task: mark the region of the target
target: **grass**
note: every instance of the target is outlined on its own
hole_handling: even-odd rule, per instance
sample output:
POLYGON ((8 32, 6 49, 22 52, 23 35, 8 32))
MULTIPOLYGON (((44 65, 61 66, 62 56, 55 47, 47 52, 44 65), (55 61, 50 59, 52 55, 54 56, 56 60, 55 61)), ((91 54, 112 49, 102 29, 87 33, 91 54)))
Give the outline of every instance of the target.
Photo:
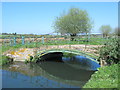
POLYGON ((40 47, 42 45, 43 46, 44 45, 48 46, 46 45, 50 46, 48 45, 80 45, 78 44, 87 45, 103 45, 107 40, 103 38, 90 38, 92 39, 88 42, 87 42, 83 40, 79 41, 80 40, 76 41, 64 40, 51 40, 46 42, 45 41, 43 45, 41 41, 39 42, 32 42, 28 44, 26 41, 26 44, 21 47, 33 48, 36 47, 40 47))
POLYGON ((82 39, 84 38, 80 39, 77 39, 77 41, 63 40, 58 40, 54 41, 56 40, 47 42, 44 44, 51 45, 64 45, 68 44, 66 45, 71 44, 69 45, 76 44, 82 44, 95 45, 103 45, 106 40, 107 39, 101 38, 91 38, 89 42, 84 41, 87 40, 86 38, 82 39))
MULTIPOLYGON (((102 38, 96 37, 98 38, 94 37, 91 37, 89 41, 90 42, 86 42, 87 38, 77 38, 76 41, 72 41, 68 40, 71 38, 63 39, 61 39, 61 40, 57 38, 53 38, 56 40, 51 40, 51 39, 47 37, 47 39, 49 39, 47 42, 46 40, 44 44, 47 45, 64 45, 68 44, 66 45, 71 44, 69 45, 74 44, 82 44, 95 45, 103 45, 106 41, 107 40, 109 39, 102 38)), ((38 40, 38 44, 42 44, 42 43, 41 39, 39 42, 38 40)), ((29 41, 25 41, 25 42, 27 45, 29 41)), ((33 43, 35 42, 30 42, 33 43)), ((16 37, 17 37, 17 36, 16 35, 16 37)), ((25 38, 26 38, 26 37, 25 36, 25 38)), ((4 43, 3 42, 3 44, 4 44, 4 43)), ((8 44, 9 44, 9 43, 8 42, 8 44)))
POLYGON ((10 63, 10 58, 4 55, 2 55, 2 53, 8 50, 14 50, 21 47, 21 45, 17 45, 15 46, 1 46, 0 49, 0 58, 1 56, 0 61, 0 66, 5 64, 10 63))
POLYGON ((11 59, 7 56, 2 55, 2 60, 0 60, 0 65, 3 65, 11 62, 12 59, 11 59))
POLYGON ((5 47, 2 46, 1 48, 0 46, 0 66, 5 64, 9 62, 8 59, 9 58, 1 54, 10 48, 8 45, 5 49, 5 47), (3 47, 3 50, 2 48, 2 47, 3 47))
POLYGON ((118 64, 113 64, 115 65, 107 66, 106 66, 99 68, 99 71, 95 72, 92 76, 91 78, 86 84, 83 88, 118 88, 118 85, 120 85, 120 81, 118 81, 118 75, 120 75, 120 73, 118 73, 118 66, 120 69, 120 65, 118 64))

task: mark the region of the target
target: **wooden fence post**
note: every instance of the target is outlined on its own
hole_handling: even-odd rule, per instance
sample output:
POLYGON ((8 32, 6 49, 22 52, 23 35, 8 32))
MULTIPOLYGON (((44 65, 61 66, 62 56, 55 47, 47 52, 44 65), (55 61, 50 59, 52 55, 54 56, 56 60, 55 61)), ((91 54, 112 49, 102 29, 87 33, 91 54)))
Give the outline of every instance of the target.
POLYGON ((42 38, 42 44, 44 44, 44 35, 42 38))

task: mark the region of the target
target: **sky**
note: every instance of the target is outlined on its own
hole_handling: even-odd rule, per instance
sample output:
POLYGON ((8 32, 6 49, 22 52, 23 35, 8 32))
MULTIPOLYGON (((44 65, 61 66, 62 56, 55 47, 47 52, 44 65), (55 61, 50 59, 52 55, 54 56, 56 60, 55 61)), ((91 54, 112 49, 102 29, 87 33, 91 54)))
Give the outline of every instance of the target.
POLYGON ((113 29, 117 27, 118 25, 118 3, 116 2, 2 2, 2 32, 5 33, 13 33, 15 32, 21 34, 49 34, 54 32, 53 24, 57 16, 58 18, 63 12, 63 11, 67 12, 71 7, 75 7, 87 11, 90 17, 94 22, 94 26, 91 31, 93 33, 100 33, 99 29, 101 25, 110 25, 113 29))

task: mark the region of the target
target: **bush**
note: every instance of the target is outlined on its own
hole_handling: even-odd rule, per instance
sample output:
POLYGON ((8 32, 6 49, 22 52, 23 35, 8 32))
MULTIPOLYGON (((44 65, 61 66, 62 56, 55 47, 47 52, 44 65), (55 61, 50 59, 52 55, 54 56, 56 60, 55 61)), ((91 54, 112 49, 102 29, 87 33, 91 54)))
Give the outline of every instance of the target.
POLYGON ((119 51, 120 51, 119 47, 120 43, 119 42, 119 38, 115 37, 114 38, 110 38, 112 39, 106 41, 105 45, 102 47, 101 46, 100 53, 100 59, 105 60, 107 63, 108 64, 110 65, 115 63, 115 64, 119 63, 119 51))

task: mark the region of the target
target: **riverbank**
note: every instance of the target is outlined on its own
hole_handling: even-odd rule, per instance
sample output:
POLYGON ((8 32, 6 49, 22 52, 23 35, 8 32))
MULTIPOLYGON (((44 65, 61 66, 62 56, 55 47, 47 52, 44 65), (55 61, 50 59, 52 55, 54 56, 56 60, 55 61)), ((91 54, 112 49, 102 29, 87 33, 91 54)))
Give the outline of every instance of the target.
POLYGON ((7 57, 4 55, 3 54, 4 52, 9 50, 11 47, 10 46, 4 47, 6 46, 1 46, 0 49, 0 66, 4 65, 5 64, 9 63, 8 57, 7 57))
POLYGON ((7 55, 3 54, 10 51, 15 51, 19 49, 22 45, 10 46, 4 46, 6 45, 2 46, 4 45, 0 46, 0 58, 1 56, 0 61, 0 66, 1 66, 10 62, 9 59, 10 58, 5 56, 7 55))
POLYGON ((106 66, 99 68, 99 70, 94 73, 91 78, 85 85, 83 88, 120 88, 119 84, 120 86, 120 82, 117 80, 119 80, 118 76, 120 76, 120 72, 119 74, 118 69, 120 69, 120 65, 118 64, 114 64, 110 66, 106 66))

